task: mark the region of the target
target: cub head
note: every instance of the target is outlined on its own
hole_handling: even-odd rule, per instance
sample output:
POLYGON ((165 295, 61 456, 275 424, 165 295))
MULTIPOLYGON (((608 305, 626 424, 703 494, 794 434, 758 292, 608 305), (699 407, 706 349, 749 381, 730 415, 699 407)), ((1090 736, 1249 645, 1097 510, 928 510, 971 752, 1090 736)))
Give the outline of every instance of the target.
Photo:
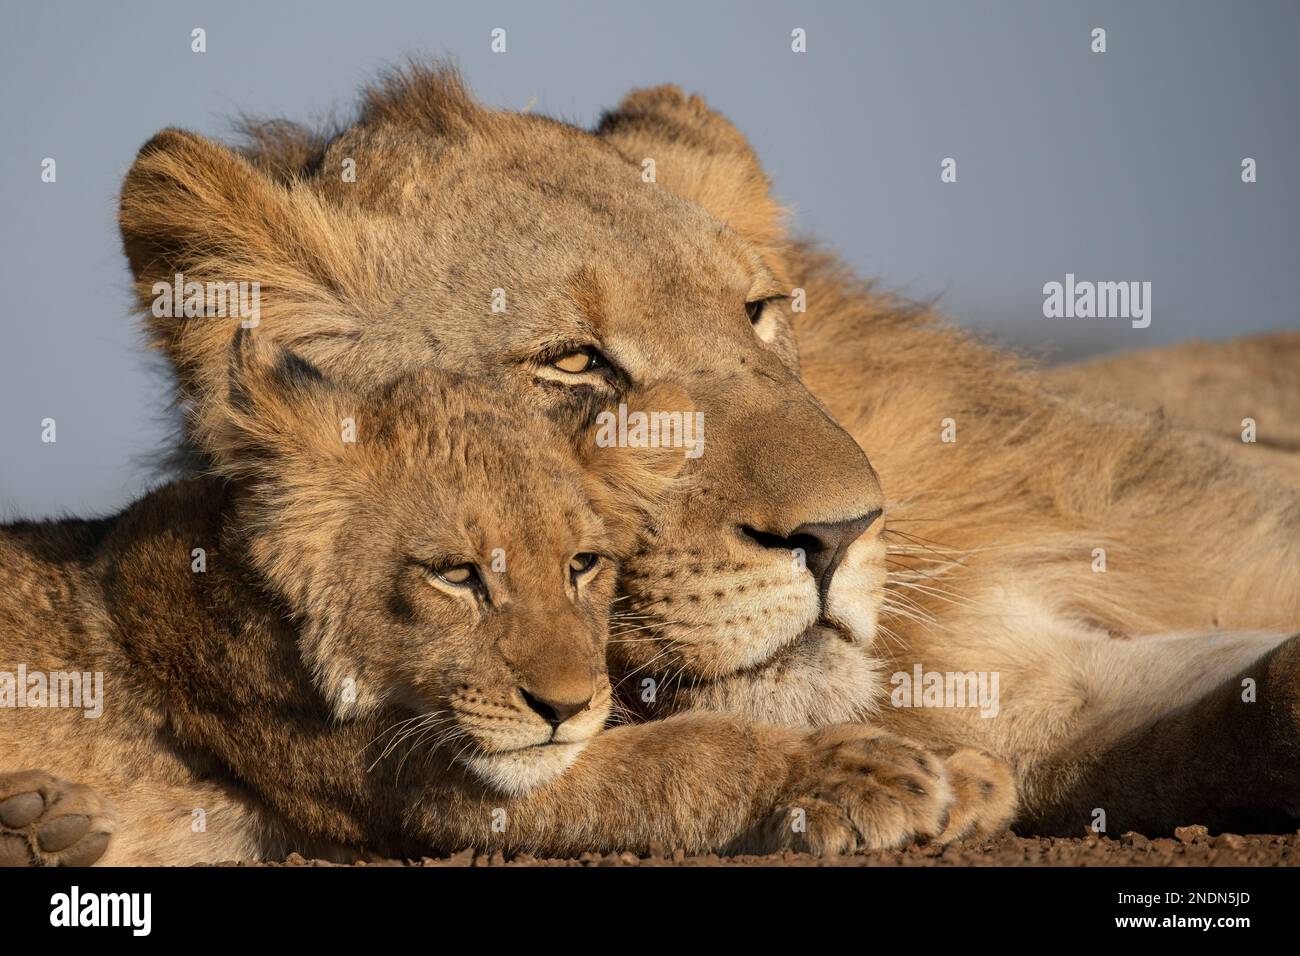
POLYGON ((236 483, 236 524, 254 570, 300 622, 300 651, 319 689, 341 720, 384 710, 408 715, 426 744, 454 754, 487 783, 509 792, 530 789, 563 770, 607 720, 611 704, 605 645, 618 556, 630 545, 647 498, 661 492, 675 463, 569 440, 536 416, 509 411, 494 389, 437 370, 418 370, 366 391, 339 387, 300 357, 241 332, 232 348, 229 391, 222 415, 207 418, 200 427, 217 472, 236 483))
POLYGON ((200 422, 227 403, 222 355, 240 316, 213 309, 212 289, 257 289, 257 334, 284 344, 344 384, 359 385, 418 368, 452 368, 492 380, 499 394, 537 409, 570 434, 588 425, 592 402, 635 410, 636 390, 669 384, 692 396, 705 441, 686 462, 688 481, 650 510, 622 577, 624 608, 641 622, 638 640, 616 643, 612 666, 658 689, 638 696, 653 716, 693 703, 788 723, 850 719, 873 701, 877 686, 869 653, 883 578, 882 491, 864 453, 802 384, 789 315, 807 293, 794 287, 782 218, 753 152, 734 126, 672 86, 635 92, 591 132, 533 115, 487 109, 474 101, 451 71, 411 67, 368 91, 355 123, 317 138, 279 123, 260 128, 253 149, 240 153, 188 132, 163 131, 143 147, 123 186, 119 221, 151 340, 167 353, 177 373, 180 399, 200 422))

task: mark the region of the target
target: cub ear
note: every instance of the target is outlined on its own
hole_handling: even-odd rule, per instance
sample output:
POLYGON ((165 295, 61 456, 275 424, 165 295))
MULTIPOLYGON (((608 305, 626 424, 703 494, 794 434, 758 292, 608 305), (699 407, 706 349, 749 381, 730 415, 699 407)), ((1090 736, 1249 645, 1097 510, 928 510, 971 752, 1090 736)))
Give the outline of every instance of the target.
POLYGON ((118 217, 124 248, 134 276, 136 295, 152 345, 166 351, 177 373, 183 400, 225 390, 226 348, 235 327, 256 325, 288 347, 310 339, 317 354, 326 348, 321 340, 351 338, 358 326, 346 308, 357 247, 340 214, 295 182, 276 182, 236 152, 193 133, 172 129, 161 131, 142 147, 123 184, 118 217))
POLYGON ((318 459, 342 456, 339 392, 316 367, 297 355, 242 328, 237 332, 228 352, 228 395, 220 407, 222 413, 204 416, 197 421, 201 441, 212 457, 215 472, 229 478, 266 477, 282 473, 284 464, 289 458, 318 459))
POLYGON ((776 255, 786 241, 785 210, 771 197, 771 184, 748 141, 730 121, 712 109, 697 95, 688 96, 677 86, 665 85, 632 91, 615 110, 603 113, 595 132, 639 166, 647 157, 655 160, 656 181, 669 190, 701 206, 726 223, 768 257, 776 255))
POLYGON ((599 412, 594 425, 581 435, 578 448, 587 495, 605 524, 618 555, 629 553, 649 517, 667 496, 691 479, 683 473, 689 463, 704 453, 703 413, 697 413, 687 393, 677 386, 659 385, 631 392, 619 408, 599 412), (647 417, 641 421, 658 423, 638 434, 638 413, 647 417))

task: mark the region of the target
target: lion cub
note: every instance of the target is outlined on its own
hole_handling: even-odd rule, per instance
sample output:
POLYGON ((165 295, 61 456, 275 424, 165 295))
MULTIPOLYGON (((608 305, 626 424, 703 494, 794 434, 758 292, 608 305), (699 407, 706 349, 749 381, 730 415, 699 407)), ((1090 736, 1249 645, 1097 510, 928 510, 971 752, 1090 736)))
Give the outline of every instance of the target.
POLYGON ((618 556, 632 544, 645 502, 672 481, 680 453, 606 449, 561 436, 546 422, 501 407, 490 386, 424 371, 361 394, 339 389, 302 360, 241 333, 232 350, 229 412, 205 428, 217 473, 164 486, 108 520, 11 525, 0 532, 0 704, 0 863, 173 863, 282 856, 293 851, 344 859, 362 852, 409 856, 479 845, 559 855, 657 844, 697 851, 795 846, 830 852, 939 834, 951 799, 941 764, 918 748, 865 727, 834 727, 815 732, 764 727, 722 716, 692 715, 603 731, 612 704, 605 655, 618 556))

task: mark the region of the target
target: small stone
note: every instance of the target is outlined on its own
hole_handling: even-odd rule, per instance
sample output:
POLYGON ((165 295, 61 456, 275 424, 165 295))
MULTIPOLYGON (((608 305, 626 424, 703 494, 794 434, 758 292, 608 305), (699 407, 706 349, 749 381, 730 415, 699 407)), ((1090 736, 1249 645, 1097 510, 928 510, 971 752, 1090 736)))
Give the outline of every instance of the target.
POLYGON ((1247 844, 1244 838, 1235 834, 1220 834, 1215 841, 1216 846, 1233 850, 1241 850, 1245 848, 1247 844))
POLYGON ((1149 849, 1151 842, 1148 838, 1141 834, 1133 831, 1129 831, 1120 836, 1120 844, 1142 850, 1149 849))
POLYGON ((1208 829, 1201 824, 1175 828, 1174 837, 1180 842, 1186 844, 1190 844, 1201 841, 1208 837, 1208 829))

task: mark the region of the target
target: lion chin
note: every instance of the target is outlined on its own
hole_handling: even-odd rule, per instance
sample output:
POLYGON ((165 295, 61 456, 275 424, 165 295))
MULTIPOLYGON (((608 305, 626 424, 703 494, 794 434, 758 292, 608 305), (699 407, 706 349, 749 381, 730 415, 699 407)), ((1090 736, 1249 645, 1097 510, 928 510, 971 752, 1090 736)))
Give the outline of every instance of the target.
POLYGON ((589 741, 547 744, 498 753, 480 753, 463 757, 463 762, 485 785, 508 796, 519 796, 543 786, 561 775, 572 765, 589 741))

